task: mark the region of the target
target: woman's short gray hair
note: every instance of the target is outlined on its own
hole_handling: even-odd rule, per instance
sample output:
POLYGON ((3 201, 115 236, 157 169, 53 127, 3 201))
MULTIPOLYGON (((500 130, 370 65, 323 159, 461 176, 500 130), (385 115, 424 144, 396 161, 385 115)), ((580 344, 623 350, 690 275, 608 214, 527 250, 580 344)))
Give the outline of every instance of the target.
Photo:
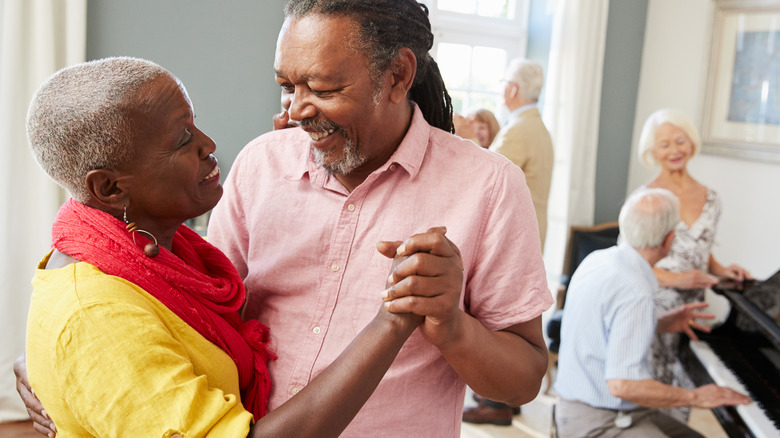
POLYGON ((701 137, 698 130, 688 116, 683 112, 677 109, 665 108, 656 111, 649 116, 645 123, 641 132, 638 147, 638 155, 641 162, 648 167, 652 167, 657 164, 652 156, 651 151, 655 142, 655 136, 656 132, 660 126, 666 123, 672 124, 682 130, 693 144, 693 157, 699 152, 701 145, 701 137))
POLYGON ((544 77, 543 70, 540 64, 530 60, 521 58, 516 58, 511 61, 506 74, 505 80, 518 84, 520 94, 527 100, 537 102, 544 84, 544 77))
POLYGON ((679 200, 673 193, 665 189, 657 188, 648 188, 635 191, 625 202, 619 214, 619 226, 621 239, 629 245, 637 249, 651 248, 661 245, 668 233, 674 230, 679 221, 679 200))
POLYGON ((150 61, 127 57, 115 57, 92 61, 65 68, 53 74, 34 94, 27 115, 27 134, 30 147, 38 163, 53 180, 69 191, 74 198, 85 203, 90 196, 84 181, 88 172, 95 169, 119 167, 133 158, 133 122, 140 102, 138 93, 144 85, 163 75, 172 75, 162 67, 150 61))

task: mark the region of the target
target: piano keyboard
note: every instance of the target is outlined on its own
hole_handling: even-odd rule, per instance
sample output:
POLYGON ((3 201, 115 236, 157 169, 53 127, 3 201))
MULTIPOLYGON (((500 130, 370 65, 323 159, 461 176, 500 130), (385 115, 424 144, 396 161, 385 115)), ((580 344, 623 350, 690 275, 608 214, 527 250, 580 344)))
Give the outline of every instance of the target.
MULTIPOLYGON (((702 364, 712 379, 717 385, 727 387, 744 394, 751 394, 746 388, 713 351, 707 343, 700 341, 690 341, 690 348, 702 364)), ((742 419, 750 429, 756 438, 776 438, 780 437, 780 431, 757 403, 754 402, 749 405, 743 405, 735 407, 742 419)))

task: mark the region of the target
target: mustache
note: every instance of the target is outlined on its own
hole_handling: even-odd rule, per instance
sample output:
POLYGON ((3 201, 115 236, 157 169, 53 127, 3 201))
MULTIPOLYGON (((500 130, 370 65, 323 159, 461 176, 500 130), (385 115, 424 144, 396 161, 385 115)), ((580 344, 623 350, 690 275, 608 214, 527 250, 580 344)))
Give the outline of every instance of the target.
POLYGON ((338 130, 342 130, 341 126, 329 120, 324 120, 316 121, 312 119, 304 119, 299 123, 300 127, 304 128, 308 130, 322 132, 320 131, 338 130))

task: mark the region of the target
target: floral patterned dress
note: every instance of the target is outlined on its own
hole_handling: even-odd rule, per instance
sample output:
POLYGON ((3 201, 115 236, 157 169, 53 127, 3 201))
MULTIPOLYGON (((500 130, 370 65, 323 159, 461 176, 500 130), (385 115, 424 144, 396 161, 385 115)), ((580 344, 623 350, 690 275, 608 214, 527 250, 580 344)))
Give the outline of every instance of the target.
MULTIPOLYGON (((675 229, 675 237, 669 254, 654 266, 674 273, 697 269, 707 273, 709 260, 721 211, 720 199, 714 190, 707 188, 706 200, 701 213, 697 220, 690 226, 680 220, 675 229)), ((656 379, 665 384, 690 388, 695 386, 684 371, 677 357, 677 349, 681 334, 677 333, 658 333, 654 342, 652 360, 656 379)), ((704 301, 704 289, 691 289, 687 290, 661 287, 656 295, 656 310, 658 316, 673 308, 689 302, 704 301)), ((685 422, 689 413, 688 407, 664 411, 685 422)))

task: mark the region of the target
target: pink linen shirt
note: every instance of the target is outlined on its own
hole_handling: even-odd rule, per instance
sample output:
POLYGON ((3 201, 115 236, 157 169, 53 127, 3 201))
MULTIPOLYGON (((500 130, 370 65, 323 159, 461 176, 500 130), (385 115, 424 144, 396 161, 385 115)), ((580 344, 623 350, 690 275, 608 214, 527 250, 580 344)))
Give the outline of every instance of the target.
MULTIPOLYGON (((441 130, 431 127, 415 105, 413 119, 405 137, 391 158, 350 193, 340 182, 312 160, 308 135, 298 128, 270 132, 250 142, 239 154, 226 180, 224 197, 212 213, 208 231, 209 240, 227 254, 244 279, 248 293, 243 318, 257 318, 271 327, 272 347, 280 358, 270 364, 273 386, 269 409, 278 407, 329 365, 376 315, 392 262, 374 248, 378 240, 402 240, 435 226, 447 226, 447 235, 461 250, 465 274, 460 306, 490 330, 499 330, 537 317, 552 304, 542 260, 535 214, 522 171, 505 158, 441 130)), ((383 381, 342 436, 393 436, 458 437, 466 386, 436 348, 415 332, 403 347, 383 381)))

